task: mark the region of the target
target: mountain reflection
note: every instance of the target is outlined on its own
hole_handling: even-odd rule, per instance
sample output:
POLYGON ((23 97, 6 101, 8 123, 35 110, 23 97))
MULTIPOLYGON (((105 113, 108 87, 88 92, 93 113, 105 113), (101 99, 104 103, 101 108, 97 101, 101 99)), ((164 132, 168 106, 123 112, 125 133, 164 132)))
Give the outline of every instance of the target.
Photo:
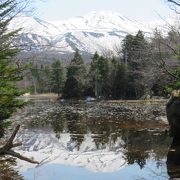
POLYGON ((79 150, 87 135, 88 135, 92 138, 92 142, 95 144, 96 150, 108 149, 109 151, 113 151, 118 153, 119 151, 123 152, 123 157, 127 164, 132 164, 137 163, 141 169, 144 167, 147 159, 154 158, 157 162, 157 167, 159 166, 158 162, 162 159, 166 157, 168 147, 170 143, 170 139, 163 129, 154 127, 159 127, 159 125, 149 121, 149 122, 125 121, 117 119, 113 119, 104 117, 91 117, 80 114, 82 113, 61 111, 59 112, 52 111, 43 116, 37 115, 33 117, 31 115, 31 121, 28 121, 28 129, 52 128, 55 134, 57 139, 61 140, 61 136, 65 133, 70 133, 70 142, 74 144, 74 146, 68 149, 71 151, 75 148, 79 150))

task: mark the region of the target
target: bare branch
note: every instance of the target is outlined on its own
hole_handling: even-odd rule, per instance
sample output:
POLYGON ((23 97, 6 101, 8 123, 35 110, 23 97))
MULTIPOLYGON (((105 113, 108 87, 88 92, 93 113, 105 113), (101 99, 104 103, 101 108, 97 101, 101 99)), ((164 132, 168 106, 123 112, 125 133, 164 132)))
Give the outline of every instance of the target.
POLYGON ((10 150, 8 149, 12 148, 13 142, 14 139, 16 135, 20 128, 20 125, 17 125, 15 129, 7 143, 5 144, 4 149, 10 150))
POLYGON ((178 6, 180 6, 180 2, 177 0, 178 1, 172 0, 168 0, 168 2, 172 3, 178 6))
POLYGON ((172 72, 169 71, 165 62, 162 56, 161 52, 160 41, 158 42, 159 56, 159 57, 161 61, 161 66, 169 75, 177 80, 180 80, 180 78, 172 73, 172 72))
POLYGON ((38 161, 34 161, 34 160, 21 155, 21 154, 11 150, 5 152, 7 153, 5 154, 10 155, 17 158, 34 164, 39 164, 39 162, 38 161))
POLYGON ((4 146, 0 148, 0 156, 3 155, 10 155, 17 158, 31 163, 38 164, 40 163, 38 161, 34 161, 34 160, 27 157, 23 156, 19 153, 15 152, 16 151, 11 150, 12 148, 17 147, 23 144, 19 142, 20 143, 14 143, 13 145, 14 138, 15 140, 16 135, 18 132, 20 128, 20 125, 17 125, 11 136, 7 142, 4 146))

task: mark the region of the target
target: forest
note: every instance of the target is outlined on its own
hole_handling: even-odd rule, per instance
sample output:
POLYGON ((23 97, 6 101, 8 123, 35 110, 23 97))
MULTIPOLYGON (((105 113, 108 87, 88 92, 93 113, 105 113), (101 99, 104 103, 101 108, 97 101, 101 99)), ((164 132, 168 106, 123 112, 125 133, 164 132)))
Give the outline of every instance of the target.
POLYGON ((180 52, 178 44, 179 44, 180 38, 178 30, 178 26, 170 26, 168 31, 165 35, 156 29, 152 37, 146 37, 145 33, 140 30, 134 35, 129 34, 122 40, 122 47, 114 47, 118 55, 110 54, 104 52, 102 56, 97 52, 93 54, 90 62, 83 58, 77 48, 69 64, 65 65, 61 60, 56 60, 50 65, 45 65, 38 63, 31 64, 29 75, 33 81, 31 88, 31 93, 56 93, 63 98, 68 99, 72 98, 79 99, 83 99, 87 96, 106 99, 149 99, 153 97, 168 97, 172 90, 180 88, 179 52, 180 52))

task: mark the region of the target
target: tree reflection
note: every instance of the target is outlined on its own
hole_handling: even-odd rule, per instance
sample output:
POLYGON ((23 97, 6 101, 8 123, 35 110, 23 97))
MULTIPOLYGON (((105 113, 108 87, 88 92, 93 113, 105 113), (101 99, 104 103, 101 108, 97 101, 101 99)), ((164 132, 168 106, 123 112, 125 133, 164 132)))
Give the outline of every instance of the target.
POLYGON ((61 132, 62 134, 64 130, 65 132, 66 126, 66 116, 65 118, 64 114, 58 115, 60 114, 57 114, 52 117, 48 117, 51 119, 51 126, 52 126, 57 138, 60 139, 61 135, 61 132))
POLYGON ((60 119, 64 121, 62 122, 55 121, 57 122, 55 124, 53 120, 52 126, 55 133, 60 132, 66 131, 70 133, 71 140, 76 146, 78 150, 83 142, 86 134, 91 134, 91 137, 96 146, 97 149, 109 148, 107 149, 115 151, 113 150, 119 151, 118 150, 124 149, 124 158, 128 164, 132 164, 137 163, 141 169, 144 167, 148 158, 153 154, 158 163, 160 159, 164 158, 167 153, 167 148, 169 144, 169 138, 165 132, 158 129, 140 129, 132 128, 132 122, 129 122, 130 129, 128 126, 128 121, 125 128, 121 127, 121 122, 109 119, 103 118, 88 118, 75 113, 67 114, 60 119), (117 146, 118 138, 122 140, 117 146))
MULTIPOLYGON (((116 142, 117 138, 116 134, 117 130, 115 127, 115 124, 111 123, 112 122, 104 118, 91 118, 90 120, 89 118, 88 125, 87 123, 90 132, 96 135, 92 136, 93 140, 95 143, 97 148, 107 147, 105 146, 109 145, 114 146, 112 145, 116 142)), ((109 148, 111 148, 110 146, 109 148)))
POLYGON ((67 126, 67 131, 70 133, 71 141, 75 143, 75 147, 77 147, 78 151, 81 145, 84 140, 85 133, 86 135, 87 133, 87 127, 83 125, 85 124, 81 122, 84 120, 82 119, 84 118, 77 113, 72 113, 70 114, 66 114, 67 126))
POLYGON ((130 130, 126 131, 125 136, 122 136, 123 139, 125 143, 124 147, 125 151, 125 158, 128 163, 131 164, 137 163, 140 167, 141 169, 145 166, 146 162, 150 155, 154 154, 156 160, 157 159, 161 159, 161 158, 166 156, 166 150, 168 146, 169 138, 165 132, 160 132, 156 130, 152 131, 153 130, 149 130, 145 129, 147 130, 134 131, 136 130, 130 130))

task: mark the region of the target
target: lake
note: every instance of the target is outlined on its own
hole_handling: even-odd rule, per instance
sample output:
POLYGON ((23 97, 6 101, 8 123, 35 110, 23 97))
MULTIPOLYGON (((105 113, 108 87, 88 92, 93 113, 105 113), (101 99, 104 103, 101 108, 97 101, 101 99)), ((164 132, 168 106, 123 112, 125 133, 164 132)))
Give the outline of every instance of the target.
POLYGON ((16 151, 28 157, 31 157, 40 162, 39 166, 19 160, 16 161, 11 158, 0 158, 1 165, 0 179, 12 179, 39 180, 101 180, 117 180, 121 179, 125 180, 144 179, 169 179, 167 164, 167 156, 172 140, 167 134, 168 127, 167 123, 158 119, 159 117, 164 116, 164 112, 159 112, 155 109, 164 109, 164 104, 155 103, 152 108, 149 107, 153 104, 141 104, 133 102, 133 105, 121 102, 112 103, 94 102, 55 102, 48 99, 41 98, 32 100, 31 104, 17 112, 11 119, 13 122, 21 124, 21 129, 17 135, 17 141, 24 142, 21 147, 16 148, 16 151), (146 115, 132 115, 133 109, 135 109, 139 112, 138 107, 145 108, 142 112, 146 113, 146 115), (154 116, 148 120, 148 110, 154 108, 153 110, 154 116))

